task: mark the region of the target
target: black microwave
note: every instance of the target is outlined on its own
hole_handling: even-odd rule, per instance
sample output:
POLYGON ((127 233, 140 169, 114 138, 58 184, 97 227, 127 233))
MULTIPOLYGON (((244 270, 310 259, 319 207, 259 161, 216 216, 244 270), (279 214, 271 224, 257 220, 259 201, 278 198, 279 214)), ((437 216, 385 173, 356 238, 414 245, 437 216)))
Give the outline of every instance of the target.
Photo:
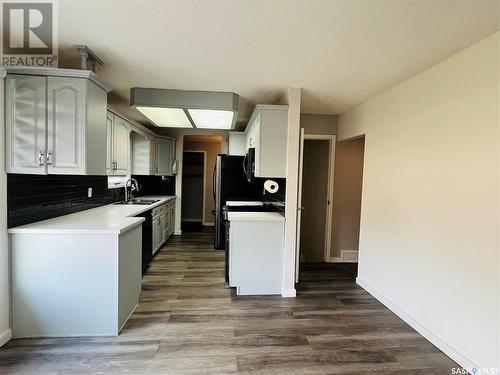
POLYGON ((247 153, 244 158, 243 163, 243 167, 246 177, 249 182, 252 182, 254 178, 255 174, 255 148, 249 148, 247 153))

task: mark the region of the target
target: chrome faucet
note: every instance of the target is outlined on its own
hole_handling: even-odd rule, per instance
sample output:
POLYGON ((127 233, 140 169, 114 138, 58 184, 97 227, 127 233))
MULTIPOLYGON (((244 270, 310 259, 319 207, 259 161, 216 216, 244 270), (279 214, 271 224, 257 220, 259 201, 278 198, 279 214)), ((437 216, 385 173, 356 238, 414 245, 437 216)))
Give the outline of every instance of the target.
POLYGON ((139 187, 137 180, 133 178, 128 178, 125 182, 124 186, 124 190, 125 196, 124 194, 125 202, 129 202, 133 196, 133 192, 135 191, 139 191, 140 190, 139 187), (129 196, 128 189, 128 185, 130 181, 131 189, 130 195, 129 196))

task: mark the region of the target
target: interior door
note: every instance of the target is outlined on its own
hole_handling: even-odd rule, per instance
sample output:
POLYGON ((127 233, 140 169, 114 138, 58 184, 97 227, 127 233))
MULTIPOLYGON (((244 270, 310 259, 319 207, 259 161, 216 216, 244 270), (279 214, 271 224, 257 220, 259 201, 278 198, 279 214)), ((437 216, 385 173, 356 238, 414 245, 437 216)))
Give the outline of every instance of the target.
POLYGON ((114 141, 113 144, 113 150, 115 165, 115 174, 124 175, 128 174, 130 170, 129 164, 130 162, 129 158, 130 156, 130 130, 128 126, 126 121, 115 115, 114 117, 113 136, 114 141))
POLYGON ((48 77, 47 83, 48 87, 48 97, 47 99, 48 117, 47 155, 48 173, 57 174, 85 174, 85 126, 86 120, 85 116, 86 91, 86 80, 77 78, 48 77))
POLYGON ((5 105, 6 121, 6 169, 8 173, 45 174, 46 170, 45 160, 46 130, 46 77, 35 76, 8 75, 6 79, 5 105))
POLYGON ((304 128, 300 128, 300 136, 299 159, 298 194, 297 220, 296 239, 296 254, 295 277, 295 282, 296 284, 299 280, 300 253, 300 233, 301 223, 302 201, 302 188, 303 166, 304 139, 305 137, 304 128))

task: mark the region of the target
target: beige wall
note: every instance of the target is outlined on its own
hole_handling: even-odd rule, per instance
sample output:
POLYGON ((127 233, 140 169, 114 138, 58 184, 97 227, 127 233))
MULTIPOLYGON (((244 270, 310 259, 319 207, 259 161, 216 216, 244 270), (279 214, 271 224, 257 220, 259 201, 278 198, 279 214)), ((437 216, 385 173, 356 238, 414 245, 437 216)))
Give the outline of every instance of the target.
POLYGON ((363 174, 364 146, 364 138, 360 138, 350 141, 341 141, 336 144, 335 157, 334 184, 334 199, 331 257, 341 257, 341 250, 358 250, 359 238, 359 231, 361 208, 362 182, 363 174))
POLYGON ((337 134, 338 116, 334 115, 308 114, 302 113, 300 116, 300 127, 304 129, 305 134, 320 134, 333 135, 337 134))
POLYGON ((207 161, 206 159, 205 182, 205 216, 204 220, 205 224, 214 224, 214 217, 212 214, 212 210, 214 210, 213 187, 212 182, 212 174, 215 167, 216 158, 217 154, 221 153, 221 142, 212 142, 190 141, 184 140, 184 151, 206 151, 207 161))
POLYGON ((482 41, 343 114, 340 118, 338 136, 343 139, 365 134, 365 165, 363 185, 360 238, 359 282, 384 301, 461 365, 481 367, 500 367, 499 257, 500 241, 500 165, 499 142, 500 32, 482 41))

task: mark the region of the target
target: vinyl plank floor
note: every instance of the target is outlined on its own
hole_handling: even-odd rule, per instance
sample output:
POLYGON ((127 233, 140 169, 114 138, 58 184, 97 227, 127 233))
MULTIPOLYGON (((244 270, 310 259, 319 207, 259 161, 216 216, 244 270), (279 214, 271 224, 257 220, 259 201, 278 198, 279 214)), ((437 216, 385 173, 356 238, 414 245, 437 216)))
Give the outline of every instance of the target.
POLYGON ((212 230, 201 232, 190 232, 172 238, 158 253, 144 275, 139 306, 118 337, 51 338, 15 339, 0 348, 0 374, 52 374, 56 375, 93 374, 182 374, 190 375, 207 374, 376 374, 393 375, 446 374, 457 365, 355 283, 356 265, 302 264, 296 298, 283 299, 279 296, 237 296, 224 284, 224 252, 214 250, 212 230))

